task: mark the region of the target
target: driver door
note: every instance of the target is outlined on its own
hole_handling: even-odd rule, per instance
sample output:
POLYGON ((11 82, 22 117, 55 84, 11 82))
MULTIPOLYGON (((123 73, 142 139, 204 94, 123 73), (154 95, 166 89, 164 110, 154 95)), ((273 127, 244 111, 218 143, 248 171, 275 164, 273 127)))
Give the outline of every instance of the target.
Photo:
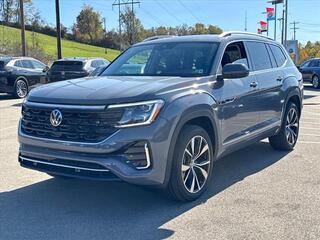
MULTIPOLYGON (((221 89, 222 92, 219 99, 220 105, 220 114, 222 118, 221 122, 222 136, 224 145, 230 145, 239 141, 248 136, 255 131, 259 120, 259 114, 256 110, 255 106, 258 90, 257 79, 255 75, 250 73, 247 77, 236 79, 224 79, 223 86, 221 89)), ((231 63, 239 63, 247 65, 250 70, 248 55, 243 42, 238 42, 232 43, 226 48, 221 64, 221 70, 224 65, 231 63)))

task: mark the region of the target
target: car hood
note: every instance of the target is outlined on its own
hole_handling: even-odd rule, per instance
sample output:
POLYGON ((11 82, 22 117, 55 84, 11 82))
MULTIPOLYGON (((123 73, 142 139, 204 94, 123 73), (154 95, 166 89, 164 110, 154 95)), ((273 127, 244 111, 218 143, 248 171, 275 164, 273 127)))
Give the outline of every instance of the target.
POLYGON ((144 100, 156 97, 157 93, 166 90, 170 90, 176 87, 183 87, 189 85, 190 81, 194 81, 194 78, 170 77, 136 77, 118 76, 116 77, 90 77, 64 81, 49 84, 33 89, 29 94, 27 100, 33 102, 61 104, 97 104, 95 105, 102 104, 119 103, 144 100))

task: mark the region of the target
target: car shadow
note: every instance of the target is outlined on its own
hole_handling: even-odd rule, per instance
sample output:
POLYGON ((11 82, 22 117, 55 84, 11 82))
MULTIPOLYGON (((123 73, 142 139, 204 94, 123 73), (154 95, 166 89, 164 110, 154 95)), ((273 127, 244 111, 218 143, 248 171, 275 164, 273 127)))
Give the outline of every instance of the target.
POLYGON ((124 183, 99 182, 74 180, 51 179, 14 190, 0 193, 0 239, 90 239, 163 239, 175 234, 172 230, 166 229, 162 226, 177 217, 195 207, 213 198, 224 190, 250 176, 267 168, 283 158, 288 153, 275 151, 266 142, 261 142, 250 147, 227 156, 215 163, 213 179, 207 191, 199 200, 189 203, 180 203, 167 199, 165 195, 157 191, 152 191, 124 183))
POLYGON ((0 101, 3 100, 11 100, 16 98, 12 95, 8 94, 4 94, 0 93, 0 101))

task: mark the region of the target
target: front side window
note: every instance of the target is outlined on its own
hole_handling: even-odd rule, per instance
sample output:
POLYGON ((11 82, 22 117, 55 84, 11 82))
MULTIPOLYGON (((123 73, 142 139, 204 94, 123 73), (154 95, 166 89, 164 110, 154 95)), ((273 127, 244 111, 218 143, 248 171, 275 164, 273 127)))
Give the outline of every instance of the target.
POLYGON ((270 69, 272 68, 272 66, 268 52, 265 44, 260 42, 247 42, 248 51, 249 51, 253 67, 255 71, 270 69))
POLYGON ((195 76, 205 76, 210 74, 212 63, 218 47, 218 43, 202 42, 172 42, 168 43, 153 43, 132 47, 125 52, 108 67, 102 75, 105 76, 180 76, 190 77, 195 76))
POLYGON ((38 61, 34 60, 32 62, 34 68, 37 69, 44 69, 45 67, 46 66, 42 63, 38 61))
POLYGON ((276 46, 271 44, 272 45, 269 45, 271 49, 273 55, 276 61, 278 67, 280 67, 284 65, 286 61, 286 57, 284 53, 283 52, 280 47, 276 46))
POLYGON ((227 47, 224 53, 221 64, 221 67, 223 67, 227 64, 231 64, 229 63, 236 64, 243 64, 247 66, 249 68, 248 60, 245 48, 243 42, 235 42, 237 43, 233 43, 228 46, 227 47))
POLYGON ((312 61, 307 61, 301 64, 301 68, 309 67, 309 66, 311 62, 312 61))
POLYGON ((320 61, 318 60, 314 60, 310 63, 310 67, 319 67, 320 66, 319 63, 320 61))

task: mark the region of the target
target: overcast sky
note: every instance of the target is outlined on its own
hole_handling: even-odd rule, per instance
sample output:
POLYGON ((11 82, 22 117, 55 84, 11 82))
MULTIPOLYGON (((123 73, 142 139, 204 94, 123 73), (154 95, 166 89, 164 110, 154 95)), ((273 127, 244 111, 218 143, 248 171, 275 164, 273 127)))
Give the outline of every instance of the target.
MULTIPOLYGON (((268 5, 266 0, 140 0, 141 3, 135 7, 138 16, 146 28, 155 27, 160 25, 171 26, 175 26, 185 24, 192 25, 199 21, 208 24, 218 25, 224 30, 244 30, 245 26, 245 13, 247 10, 248 27, 248 31, 252 32, 256 32, 258 27, 258 21, 266 19, 262 13, 268 5)), ((297 26, 300 28, 297 32, 297 39, 304 43, 309 40, 313 41, 320 40, 320 0, 289 0, 289 22, 297 21, 301 23, 297 26)), ((61 10, 61 18, 62 24, 68 27, 72 26, 75 21, 76 17, 84 4, 91 5, 107 19, 107 29, 117 29, 118 19, 118 12, 116 8, 112 9, 112 4, 115 0, 60 0, 61 10)), ((33 0, 35 7, 39 9, 43 18, 50 24, 55 24, 54 0, 33 0)), ((282 5, 279 5, 278 18, 282 12, 282 5)), ((294 31, 290 30, 288 38, 291 39, 294 31)), ((273 38, 273 28, 274 22, 270 28, 271 35, 273 38)), ((279 33, 278 39, 281 39, 279 33)))

